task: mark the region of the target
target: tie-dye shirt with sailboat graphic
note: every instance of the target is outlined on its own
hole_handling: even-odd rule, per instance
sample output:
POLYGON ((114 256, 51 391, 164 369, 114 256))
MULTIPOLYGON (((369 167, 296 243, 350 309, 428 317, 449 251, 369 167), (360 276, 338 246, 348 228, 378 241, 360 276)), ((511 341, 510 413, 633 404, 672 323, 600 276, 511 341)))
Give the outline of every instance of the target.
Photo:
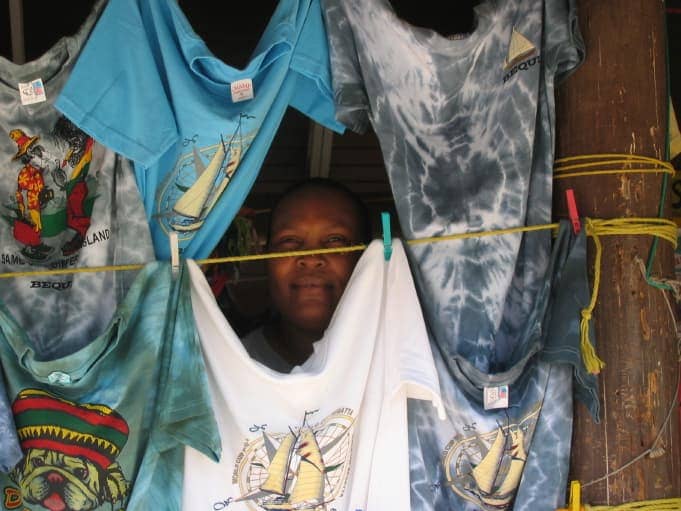
MULTIPOLYGON (((476 4, 472 31, 467 34, 441 34, 428 28, 414 26, 398 16, 388 0, 323 0, 338 119, 356 132, 372 127, 378 136, 403 233, 409 239, 550 223, 554 137, 554 84, 581 63, 583 52, 573 0, 487 0, 476 4)), ((410 405, 410 457, 413 510, 510 509, 516 496, 515 509, 555 509, 557 501, 563 498, 571 431, 571 371, 535 360, 542 343, 541 330, 547 298, 546 283, 551 281, 551 232, 539 231, 409 246, 409 253, 430 333, 450 420, 441 423, 416 402, 410 405), (482 405, 484 386, 506 397, 507 407, 487 412, 482 405), (525 461, 540 464, 546 477, 520 478, 525 461), (494 457, 499 478, 486 468, 494 457), (567 396, 550 402, 545 396, 567 396)))

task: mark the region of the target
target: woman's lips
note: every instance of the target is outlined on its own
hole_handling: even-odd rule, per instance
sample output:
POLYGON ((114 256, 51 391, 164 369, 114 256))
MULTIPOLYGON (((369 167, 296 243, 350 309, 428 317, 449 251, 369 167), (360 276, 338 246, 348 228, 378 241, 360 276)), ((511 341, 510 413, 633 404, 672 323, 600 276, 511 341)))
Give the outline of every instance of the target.
POLYGON ((313 277, 306 277, 304 278, 300 278, 294 281, 291 285, 291 287, 296 288, 329 288, 333 287, 329 282, 324 279, 313 277))
POLYGON ((300 298, 311 299, 317 299, 325 301, 329 300, 334 286, 326 280, 315 278, 305 278, 294 281, 290 286, 292 293, 300 298))

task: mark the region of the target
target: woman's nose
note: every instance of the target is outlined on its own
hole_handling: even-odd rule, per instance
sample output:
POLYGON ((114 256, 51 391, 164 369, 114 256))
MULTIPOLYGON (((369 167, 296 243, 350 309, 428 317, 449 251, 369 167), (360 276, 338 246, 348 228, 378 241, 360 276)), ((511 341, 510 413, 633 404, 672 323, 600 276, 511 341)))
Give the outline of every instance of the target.
POLYGON ((317 268, 322 267, 326 265, 326 258, 324 254, 315 254, 313 255, 303 256, 299 256, 296 262, 299 267, 310 267, 317 268))

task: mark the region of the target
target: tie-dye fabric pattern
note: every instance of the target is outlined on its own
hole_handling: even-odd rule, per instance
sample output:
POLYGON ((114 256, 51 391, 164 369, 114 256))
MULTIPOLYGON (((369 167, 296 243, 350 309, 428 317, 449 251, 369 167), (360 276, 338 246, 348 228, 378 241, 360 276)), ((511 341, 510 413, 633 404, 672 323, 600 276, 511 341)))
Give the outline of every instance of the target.
POLYGON ((190 299, 188 275, 182 268, 176 276, 168 263, 152 262, 138 272, 127 294, 117 303, 111 323, 82 349, 56 360, 41 361, 28 342, 24 331, 4 306, 0 303, 0 380, 5 381, 24 457, 9 473, 0 475, 6 509, 36 510, 147 511, 152 509, 177 510, 180 506, 184 445, 190 445, 215 461, 220 455, 220 439, 211 405, 204 364, 195 330, 190 299))
MULTIPOLYGON (((338 119, 357 132, 372 125, 378 137, 394 195, 402 231, 409 238, 491 230, 550 222, 554 133, 554 83, 574 69, 583 59, 583 44, 577 28, 574 0, 488 0, 476 6, 476 28, 463 38, 449 39, 429 29, 412 26, 397 17, 387 0, 323 0, 338 119)), ((449 420, 441 424, 417 405, 411 407, 412 509, 510 509, 518 484, 528 502, 542 502, 536 509, 550 509, 564 492, 571 427, 571 376, 569 370, 531 358, 540 349, 546 282, 551 280, 550 232, 496 236, 415 246, 410 249, 411 260, 438 361, 443 392, 448 398, 449 420), (507 479, 484 482, 474 468, 498 442, 521 445, 525 451, 499 458, 507 479), (509 383, 510 407, 504 411, 483 411, 481 404, 482 387, 509 383), (555 478, 549 487, 541 477, 530 481, 530 469, 542 471, 547 461, 555 478), (529 453, 523 482, 510 480, 519 477, 517 458, 529 453), (547 389, 564 398, 548 403, 544 397, 547 389), (537 499, 532 485, 543 485, 543 499, 537 499), (452 462, 459 472, 445 473, 452 462), (558 439, 543 447, 551 434, 558 439)))
MULTIPOLYGON (((0 273, 148 262, 154 258, 149 229, 131 165, 81 131, 54 108, 53 103, 68 77, 83 44, 105 3, 100 0, 76 34, 62 38, 44 54, 34 61, 19 65, 0 57, 0 261, 0 273), (41 77, 45 101, 24 105, 20 101, 20 86, 41 77)), ((128 291, 136 272, 100 272, 4 279, 0 285, 0 304, 7 308, 25 332, 31 347, 42 361, 59 358, 81 349, 108 326, 117 303, 128 291)), ((0 397, 0 467, 12 466, 21 456, 10 411, 5 399, 0 397)))

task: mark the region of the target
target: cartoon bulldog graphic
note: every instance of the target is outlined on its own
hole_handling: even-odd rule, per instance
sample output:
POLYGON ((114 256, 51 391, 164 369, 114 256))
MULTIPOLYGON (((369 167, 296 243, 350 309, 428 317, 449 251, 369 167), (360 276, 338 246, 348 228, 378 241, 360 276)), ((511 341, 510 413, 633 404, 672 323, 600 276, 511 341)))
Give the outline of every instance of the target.
POLYGON ((88 511, 98 509, 103 503, 110 503, 114 510, 122 509, 128 497, 130 486, 116 460, 128 437, 128 425, 118 413, 104 405, 77 404, 38 389, 25 389, 17 396, 12 406, 21 446, 25 456, 10 473, 10 477, 19 487, 24 504, 36 504, 50 511, 88 511))

